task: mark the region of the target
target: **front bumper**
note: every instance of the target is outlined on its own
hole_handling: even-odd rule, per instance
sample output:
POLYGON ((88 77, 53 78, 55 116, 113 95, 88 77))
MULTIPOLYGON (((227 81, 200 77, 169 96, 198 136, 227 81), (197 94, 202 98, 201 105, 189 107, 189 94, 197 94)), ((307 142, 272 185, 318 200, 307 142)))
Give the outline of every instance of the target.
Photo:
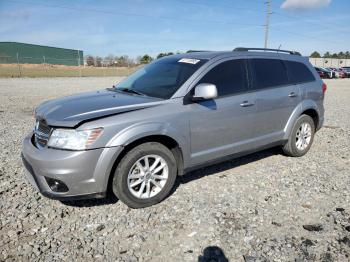
POLYGON ((106 193, 109 178, 114 162, 121 151, 122 147, 101 148, 97 149, 81 151, 71 151, 46 148, 40 149, 34 146, 32 139, 33 133, 24 138, 22 149, 22 161, 27 171, 27 178, 31 184, 35 187, 45 196, 54 199, 66 200, 104 197, 106 193), (49 181, 56 180, 64 183, 67 188, 64 192, 57 192, 49 183, 49 181))

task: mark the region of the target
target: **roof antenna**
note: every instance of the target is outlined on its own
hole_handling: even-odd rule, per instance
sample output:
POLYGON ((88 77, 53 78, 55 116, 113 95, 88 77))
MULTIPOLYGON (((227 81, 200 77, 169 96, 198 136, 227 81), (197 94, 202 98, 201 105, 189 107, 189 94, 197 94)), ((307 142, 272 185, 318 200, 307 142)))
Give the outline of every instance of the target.
POLYGON ((278 48, 279 51, 282 45, 280 44, 278 48))

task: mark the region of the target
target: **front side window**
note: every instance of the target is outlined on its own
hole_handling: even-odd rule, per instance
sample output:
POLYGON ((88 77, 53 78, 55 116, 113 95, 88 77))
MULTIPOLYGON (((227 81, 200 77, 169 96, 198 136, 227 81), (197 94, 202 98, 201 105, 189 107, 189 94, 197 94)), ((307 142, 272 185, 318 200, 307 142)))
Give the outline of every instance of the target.
POLYGON ((120 90, 126 90, 153 97, 164 99, 169 99, 193 73, 197 71, 207 60, 203 59, 182 59, 169 57, 152 63, 137 71, 118 84, 116 88, 120 90))
POLYGON ((255 81, 254 82, 254 89, 260 89, 279 86, 288 84, 288 77, 286 68, 282 61, 278 59, 252 59, 251 62, 252 67, 255 81))
POLYGON ((247 75, 246 64, 245 60, 240 59, 238 60, 234 60, 226 61, 218 65, 213 68, 200 80, 198 84, 201 83, 208 83, 216 85, 218 92, 218 96, 224 96, 242 92, 246 91, 248 87, 247 80, 247 75))

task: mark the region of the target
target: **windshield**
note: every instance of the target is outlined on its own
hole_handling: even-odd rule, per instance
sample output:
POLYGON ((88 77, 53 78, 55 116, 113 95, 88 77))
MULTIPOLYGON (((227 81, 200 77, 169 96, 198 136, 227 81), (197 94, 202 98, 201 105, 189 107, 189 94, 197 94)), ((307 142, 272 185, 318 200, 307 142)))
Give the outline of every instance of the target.
POLYGON ((188 78, 200 67, 208 60, 176 58, 169 57, 152 63, 137 71, 121 82, 116 86, 117 90, 126 91, 145 95, 165 99, 169 99, 188 78))

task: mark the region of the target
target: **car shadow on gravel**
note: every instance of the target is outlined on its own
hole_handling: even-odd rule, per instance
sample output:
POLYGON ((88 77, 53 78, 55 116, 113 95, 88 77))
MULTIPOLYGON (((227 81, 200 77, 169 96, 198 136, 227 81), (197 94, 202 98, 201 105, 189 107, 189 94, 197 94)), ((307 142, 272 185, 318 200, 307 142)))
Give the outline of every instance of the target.
POLYGON ((276 155, 282 154, 282 151, 280 147, 275 147, 247 155, 236 158, 234 158, 218 163, 201 168, 197 169, 186 174, 178 179, 175 187, 174 188, 174 192, 180 184, 185 184, 203 177, 217 174, 217 173, 221 172, 240 166, 260 160, 269 157, 276 155))

